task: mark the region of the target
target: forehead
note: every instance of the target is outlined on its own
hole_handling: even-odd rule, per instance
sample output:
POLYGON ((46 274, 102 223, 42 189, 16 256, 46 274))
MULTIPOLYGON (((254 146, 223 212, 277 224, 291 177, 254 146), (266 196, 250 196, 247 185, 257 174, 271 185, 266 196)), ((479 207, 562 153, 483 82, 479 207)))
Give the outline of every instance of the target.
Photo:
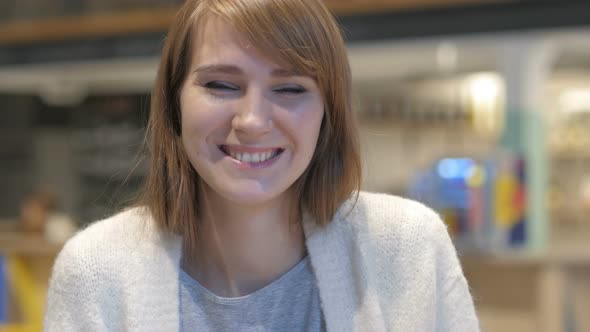
POLYGON ((193 67, 205 63, 215 63, 219 62, 235 64, 251 64, 285 68, 292 67, 287 64, 277 59, 275 55, 257 48, 245 35, 237 31, 231 24, 224 20, 213 15, 207 15, 194 27, 195 31, 192 48, 191 60, 193 67))

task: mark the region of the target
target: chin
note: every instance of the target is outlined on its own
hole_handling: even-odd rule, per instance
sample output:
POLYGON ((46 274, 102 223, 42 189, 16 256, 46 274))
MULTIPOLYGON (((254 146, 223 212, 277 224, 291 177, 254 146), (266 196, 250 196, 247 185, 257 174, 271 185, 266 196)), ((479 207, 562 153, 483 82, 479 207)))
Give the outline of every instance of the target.
POLYGON ((224 193, 222 196, 230 203, 242 206, 252 207, 264 205, 272 201, 280 196, 280 194, 263 193, 241 192, 235 193, 224 193))
POLYGON ((265 205, 265 204, 275 200, 284 194, 286 190, 281 190, 278 188, 259 188, 261 187, 246 184, 242 185, 237 185, 234 183, 233 185, 221 186, 218 188, 211 188, 217 195, 219 197, 226 201, 226 203, 252 207, 256 206, 265 205))

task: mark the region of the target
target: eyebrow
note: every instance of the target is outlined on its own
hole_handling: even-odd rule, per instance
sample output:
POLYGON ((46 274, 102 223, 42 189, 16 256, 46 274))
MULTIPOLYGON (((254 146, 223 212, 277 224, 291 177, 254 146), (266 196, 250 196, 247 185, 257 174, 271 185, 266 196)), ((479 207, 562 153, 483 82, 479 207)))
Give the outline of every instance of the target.
MULTIPOLYGON (((211 65, 206 65, 199 67, 194 70, 194 73, 201 74, 207 73, 211 74, 214 73, 218 73, 236 75, 243 75, 244 71, 235 65, 217 64, 211 65)), ((271 76, 281 77, 307 76, 294 71, 281 68, 276 68, 271 71, 271 76)))

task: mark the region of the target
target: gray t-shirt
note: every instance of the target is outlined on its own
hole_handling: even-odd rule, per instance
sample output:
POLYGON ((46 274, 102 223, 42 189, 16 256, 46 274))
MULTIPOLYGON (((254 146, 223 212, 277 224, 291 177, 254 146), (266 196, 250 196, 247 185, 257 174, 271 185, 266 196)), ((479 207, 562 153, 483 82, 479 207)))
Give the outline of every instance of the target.
POLYGON ((320 305, 319 292, 308 256, 288 272, 270 284, 255 292, 245 296, 234 298, 220 297, 209 291, 183 271, 180 272, 180 331, 311 331, 326 331, 323 315, 320 305))

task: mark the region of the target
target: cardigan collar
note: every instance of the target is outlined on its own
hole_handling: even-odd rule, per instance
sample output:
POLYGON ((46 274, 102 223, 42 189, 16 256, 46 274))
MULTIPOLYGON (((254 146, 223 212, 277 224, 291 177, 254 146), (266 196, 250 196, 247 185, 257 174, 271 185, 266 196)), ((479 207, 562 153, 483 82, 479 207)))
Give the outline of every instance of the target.
MULTIPOLYGON (((380 309, 366 305, 366 286, 368 281, 364 279, 364 260, 359 246, 356 232, 352 229, 353 225, 346 220, 349 214, 353 213, 354 204, 360 202, 353 202, 349 200, 337 211, 332 221, 327 226, 319 226, 308 212, 304 212, 302 222, 308 251, 318 286, 320 297, 328 331, 350 331, 356 326, 374 325, 380 314, 380 309), (356 321, 360 316, 371 319, 372 323, 365 321, 356 321)), ((170 259, 176 261, 178 273, 180 270, 180 262, 182 243, 180 236, 167 236, 159 234, 158 238, 167 252, 170 259)))
POLYGON ((351 249, 345 236, 346 230, 336 219, 326 226, 318 226, 309 214, 305 213, 303 220, 303 227, 306 239, 306 244, 318 286, 322 307, 326 321, 326 325, 329 331, 349 331, 353 322, 356 295, 351 291, 354 287, 350 274, 352 263, 350 259, 351 249))

